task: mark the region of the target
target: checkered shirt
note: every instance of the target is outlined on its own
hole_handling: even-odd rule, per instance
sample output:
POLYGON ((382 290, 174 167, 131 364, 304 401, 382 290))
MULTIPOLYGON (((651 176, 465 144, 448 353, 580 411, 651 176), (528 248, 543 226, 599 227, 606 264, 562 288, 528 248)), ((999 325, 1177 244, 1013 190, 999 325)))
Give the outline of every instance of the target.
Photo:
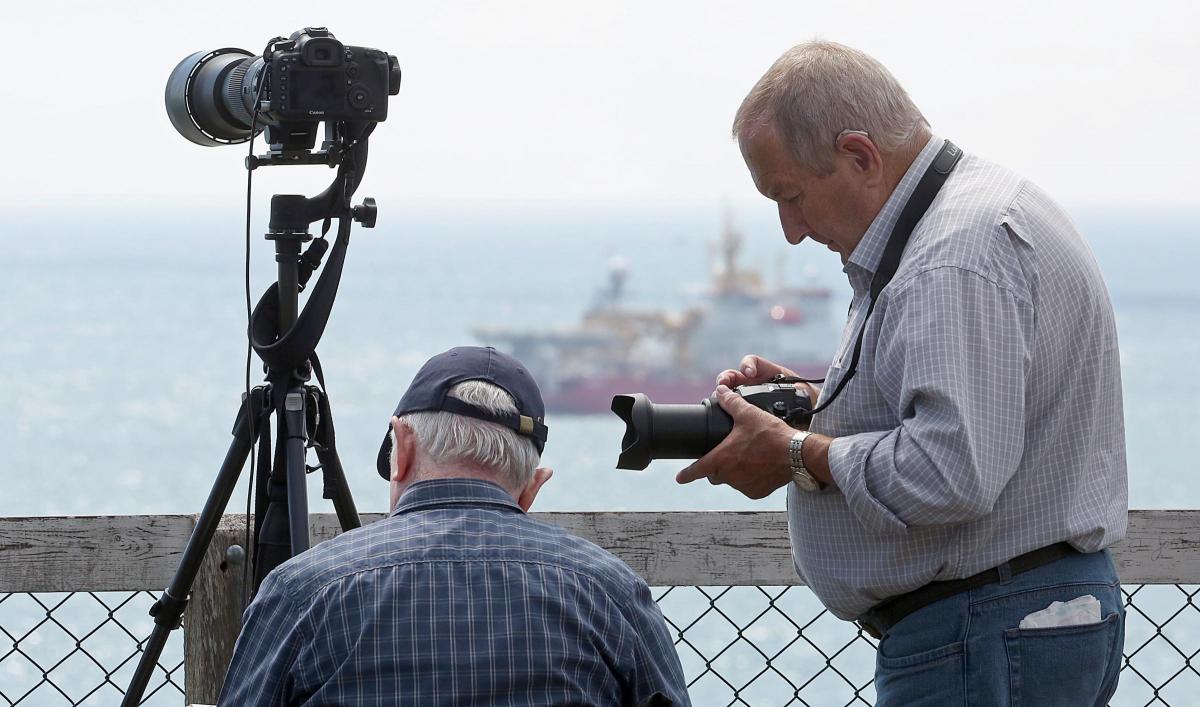
MULTIPOLYGON (((969 154, 962 158, 915 229, 893 280, 882 292, 867 325, 858 371, 838 399, 814 418, 810 430, 835 437, 828 458, 838 489, 810 494, 788 485, 789 530, 797 571, 835 615, 850 620, 885 599, 936 581, 967 577, 1026 552, 1064 540, 1084 552, 1097 551, 1125 536, 1127 511, 1127 479, 1119 358, 1113 308, 1094 257, 1064 212, 1036 186, 1008 171, 969 154)), ((944 141, 936 137, 921 151, 844 266, 854 294, 842 341, 822 390, 829 395, 844 374, 867 309, 871 280, 900 211, 944 141)))
POLYGON ((219 702, 228 706, 343 705, 358 707, 404 705, 632 705, 659 691, 679 705, 689 705, 680 663, 664 620, 645 582, 621 561, 595 545, 524 514, 508 493, 493 483, 469 479, 443 479, 413 483, 388 519, 340 535, 284 563, 267 577, 248 610, 219 702))

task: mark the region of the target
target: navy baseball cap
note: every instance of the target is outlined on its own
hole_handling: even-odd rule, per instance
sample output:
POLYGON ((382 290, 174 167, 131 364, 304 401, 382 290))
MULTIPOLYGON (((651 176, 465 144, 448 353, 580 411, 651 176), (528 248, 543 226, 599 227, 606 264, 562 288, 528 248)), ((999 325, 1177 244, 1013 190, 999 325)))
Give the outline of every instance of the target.
MULTIPOLYGON (((423 411, 445 411, 502 425, 531 440, 540 454, 546 442, 548 429, 544 423, 544 405, 538 386, 526 369, 515 359, 490 347, 454 347, 431 358, 419 370, 395 410, 394 416, 423 411), (497 385, 513 396, 518 412, 506 414, 493 413, 473 406, 448 394, 453 385, 470 380, 481 380, 497 385)), ((377 457, 377 471, 386 480, 390 479, 391 429, 390 424, 377 457)))

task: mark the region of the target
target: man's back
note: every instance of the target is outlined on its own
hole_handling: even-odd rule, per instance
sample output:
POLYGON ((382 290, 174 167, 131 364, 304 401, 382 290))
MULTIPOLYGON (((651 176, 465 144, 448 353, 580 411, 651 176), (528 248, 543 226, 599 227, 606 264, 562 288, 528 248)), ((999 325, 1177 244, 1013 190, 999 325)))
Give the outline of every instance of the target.
POLYGON ((678 704, 687 704, 682 672, 664 622, 644 582, 623 563, 595 545, 525 515, 503 488, 487 482, 463 478, 417 482, 405 493, 392 517, 324 543, 278 568, 264 584, 247 617, 221 700, 222 704, 353 705, 386 704, 454 705, 633 704, 661 691, 678 704))

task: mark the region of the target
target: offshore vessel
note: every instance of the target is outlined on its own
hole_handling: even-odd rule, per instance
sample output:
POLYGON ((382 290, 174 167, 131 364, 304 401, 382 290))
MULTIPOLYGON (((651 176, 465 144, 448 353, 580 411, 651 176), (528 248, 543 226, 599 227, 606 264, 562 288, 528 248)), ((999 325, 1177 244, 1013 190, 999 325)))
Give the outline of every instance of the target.
POLYGON ((837 334, 830 312, 831 290, 813 284, 801 286, 766 285, 758 271, 737 265, 743 237, 727 220, 718 243, 720 255, 714 264, 711 281, 693 305, 680 310, 636 309, 625 304, 628 264, 618 257, 609 262, 609 279, 577 325, 568 328, 529 330, 477 326, 472 332, 477 338, 516 357, 527 366, 540 387, 549 413, 608 413, 614 394, 641 392, 657 403, 694 403, 711 395, 718 372, 736 365, 746 353, 757 353, 811 379, 824 376, 831 359, 837 334))

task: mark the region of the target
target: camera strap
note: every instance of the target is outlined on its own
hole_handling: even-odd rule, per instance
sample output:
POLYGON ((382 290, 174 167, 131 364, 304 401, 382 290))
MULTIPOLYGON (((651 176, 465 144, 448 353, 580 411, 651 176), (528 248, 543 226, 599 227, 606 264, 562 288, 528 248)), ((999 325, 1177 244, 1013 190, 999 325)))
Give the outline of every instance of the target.
POLYGON ((824 402, 811 412, 815 414, 827 408, 841 393, 857 371, 865 332, 872 313, 882 291, 890 282, 898 269, 902 256, 913 230, 926 212, 942 186, 962 156, 962 150, 947 139, 938 153, 917 184, 902 210, 893 228, 870 285, 870 303, 858 333, 853 354, 847 372, 838 383, 833 392, 824 402))

